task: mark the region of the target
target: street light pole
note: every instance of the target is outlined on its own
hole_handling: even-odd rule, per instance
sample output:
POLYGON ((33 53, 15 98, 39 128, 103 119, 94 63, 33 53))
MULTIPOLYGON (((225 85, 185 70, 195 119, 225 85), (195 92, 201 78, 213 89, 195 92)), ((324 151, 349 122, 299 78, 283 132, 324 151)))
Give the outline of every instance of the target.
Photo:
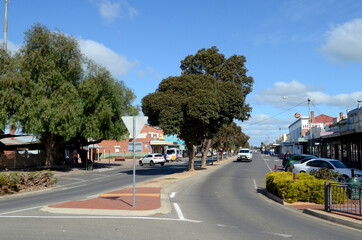
POLYGON ((7 27, 8 11, 8 1, 10 0, 5 0, 5 7, 4 22, 4 34, 3 45, 5 52, 7 49, 7 27))

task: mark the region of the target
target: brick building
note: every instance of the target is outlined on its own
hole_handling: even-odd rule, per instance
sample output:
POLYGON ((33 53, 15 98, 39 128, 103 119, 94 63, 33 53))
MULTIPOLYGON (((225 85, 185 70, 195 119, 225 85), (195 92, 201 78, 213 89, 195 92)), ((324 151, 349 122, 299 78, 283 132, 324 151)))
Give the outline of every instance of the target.
MULTIPOLYGON (((152 153, 156 152, 159 153, 163 153, 165 148, 167 148, 167 144, 165 136, 162 129, 158 128, 145 124, 139 134, 136 140, 136 144, 135 148, 137 156, 142 156, 147 153, 152 153)), ((97 144, 103 149, 99 149, 101 156, 101 158, 105 158, 109 156, 125 156, 125 157, 133 155, 133 138, 126 138, 128 139, 118 141, 114 140, 105 140, 97 144)))

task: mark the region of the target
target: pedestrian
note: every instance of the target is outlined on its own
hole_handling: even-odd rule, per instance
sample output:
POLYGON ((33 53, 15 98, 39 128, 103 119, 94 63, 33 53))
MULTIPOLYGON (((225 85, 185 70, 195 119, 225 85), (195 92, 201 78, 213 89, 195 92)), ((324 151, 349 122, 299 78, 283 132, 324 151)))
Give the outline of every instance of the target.
POLYGON ((285 168, 286 168, 289 161, 290 154, 288 150, 284 155, 282 163, 284 169, 285 168))

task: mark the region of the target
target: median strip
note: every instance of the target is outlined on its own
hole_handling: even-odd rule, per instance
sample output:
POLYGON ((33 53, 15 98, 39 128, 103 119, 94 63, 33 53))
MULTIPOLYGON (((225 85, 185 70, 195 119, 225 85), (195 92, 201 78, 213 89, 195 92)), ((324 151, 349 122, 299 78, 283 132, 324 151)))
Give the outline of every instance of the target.
MULTIPOLYGON (((132 197, 133 195, 133 193, 116 193, 112 194, 110 193, 107 193, 103 194, 98 195, 98 197, 103 198, 122 197, 132 197)), ((136 197, 160 197, 160 194, 158 193, 136 193, 136 197)))

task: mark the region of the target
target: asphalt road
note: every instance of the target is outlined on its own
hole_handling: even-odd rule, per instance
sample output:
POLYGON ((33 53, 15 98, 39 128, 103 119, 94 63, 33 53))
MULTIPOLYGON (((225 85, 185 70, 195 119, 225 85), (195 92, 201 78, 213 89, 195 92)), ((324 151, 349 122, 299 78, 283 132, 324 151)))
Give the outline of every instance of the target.
MULTIPOLYGON (((60 201, 80 198, 92 195, 105 188, 110 190, 116 186, 126 185, 130 184, 130 171, 99 173, 93 176, 85 175, 60 180, 65 190, 22 198, 27 200, 12 199, 18 203, 11 205, 11 200, 0 200, 0 239, 169 239, 289 239, 361 239, 362 232, 340 226, 291 210, 268 199, 261 193, 264 186, 265 174, 274 168, 275 163, 280 165, 280 160, 276 158, 258 154, 254 154, 253 162, 232 162, 222 167, 215 167, 215 171, 209 174, 189 179, 173 187, 170 199, 174 210, 168 214, 149 217, 138 217, 82 216, 56 215, 40 212, 38 206, 49 204, 53 201, 60 201), (43 195, 52 195, 49 199, 43 195), (127 176, 127 180, 120 180, 127 176)), ((186 164, 170 164, 169 168, 143 168, 144 172, 139 172, 138 180, 160 176, 168 171, 178 171, 186 166, 186 164)))

